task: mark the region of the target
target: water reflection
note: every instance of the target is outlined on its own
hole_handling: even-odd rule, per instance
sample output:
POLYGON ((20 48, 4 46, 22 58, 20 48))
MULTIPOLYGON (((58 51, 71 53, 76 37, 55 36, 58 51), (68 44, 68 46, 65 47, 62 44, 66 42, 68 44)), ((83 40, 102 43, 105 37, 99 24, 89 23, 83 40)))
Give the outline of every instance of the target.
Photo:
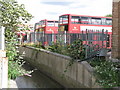
MULTIPOLYGON (((63 88, 63 86, 62 86, 55 81, 45 75, 38 70, 36 70, 30 75, 32 76, 26 76, 28 75, 21 76, 16 78, 16 81, 18 88, 63 88)), ((30 70, 31 68, 31 66, 27 64, 28 65, 26 65, 23 67, 27 70, 30 70)))

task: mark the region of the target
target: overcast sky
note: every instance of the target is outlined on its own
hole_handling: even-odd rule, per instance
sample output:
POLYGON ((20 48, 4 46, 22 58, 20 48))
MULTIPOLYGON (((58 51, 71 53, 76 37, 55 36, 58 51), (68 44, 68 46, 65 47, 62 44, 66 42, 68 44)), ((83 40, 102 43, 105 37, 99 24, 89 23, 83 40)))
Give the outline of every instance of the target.
POLYGON ((100 16, 104 16, 108 14, 112 14, 112 0, 17 0, 19 4, 24 4, 27 11, 33 15, 34 17, 29 23, 33 24, 34 23, 39 21, 43 19, 56 20, 58 20, 59 16, 63 14, 72 14, 85 15, 100 16))

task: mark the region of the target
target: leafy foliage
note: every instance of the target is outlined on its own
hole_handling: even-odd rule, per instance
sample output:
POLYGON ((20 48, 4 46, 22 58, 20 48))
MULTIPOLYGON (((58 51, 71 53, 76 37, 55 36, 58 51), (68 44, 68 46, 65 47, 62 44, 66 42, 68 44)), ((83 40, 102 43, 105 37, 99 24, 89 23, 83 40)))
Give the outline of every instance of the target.
POLYGON ((85 48, 83 44, 82 40, 79 39, 75 41, 69 46, 68 47, 69 56, 74 59, 81 59, 81 60, 85 58, 85 48))
POLYGON ((60 42, 54 42, 56 43, 51 43, 53 44, 49 46, 48 49, 49 50, 53 52, 60 53, 60 54, 64 54, 65 46, 60 44, 60 42))
POLYGON ((105 88, 112 87, 116 87, 120 86, 120 78, 119 80, 120 76, 120 71, 116 69, 120 66, 120 64, 119 63, 115 63, 114 61, 114 63, 110 61, 106 61, 105 59, 96 58, 88 63, 92 64, 91 65, 91 67, 92 65, 95 70, 95 76, 97 77, 97 81, 101 86, 105 88))
POLYGON ((45 48, 44 44, 43 46, 41 42, 36 42, 38 43, 27 43, 22 46, 30 46, 40 49, 40 48, 45 49, 45 48))
POLYGON ((108 14, 108 15, 105 16, 107 17, 112 17, 112 14, 108 14))
POLYGON ((15 28, 15 26, 16 26, 22 22, 22 21, 26 22, 30 20, 32 17, 32 15, 28 13, 25 9, 23 4, 19 5, 16 1, 12 0, 11 2, 6 0, 4 1, 0 1, 0 11, 1 19, 2 23, 1 21, 2 26, 7 27, 5 26, 9 27, 7 26, 13 26, 13 27, 12 31, 13 30, 13 28, 15 31, 16 29, 14 29, 15 28))
POLYGON ((7 56, 9 60, 8 71, 9 78, 13 78, 12 79, 17 77, 18 74, 19 76, 21 72, 18 70, 20 70, 19 67, 22 66, 18 63, 20 62, 18 58, 19 56, 18 52, 17 54, 18 43, 17 39, 16 32, 17 31, 19 27, 17 26, 24 22, 25 22, 25 23, 32 18, 32 15, 28 13, 25 9, 23 4, 19 5, 16 1, 12 0, 6 0, 2 1, 0 0, 0 17, 1 15, 0 22, 0 26, 4 26, 5 28, 5 40, 7 56))
POLYGON ((59 53, 62 54, 69 56, 74 60, 78 59, 82 59, 81 60, 85 58, 85 48, 82 42, 83 41, 79 39, 75 41, 70 45, 66 45, 66 46, 60 44, 60 42, 53 43, 48 49, 53 52, 59 53))

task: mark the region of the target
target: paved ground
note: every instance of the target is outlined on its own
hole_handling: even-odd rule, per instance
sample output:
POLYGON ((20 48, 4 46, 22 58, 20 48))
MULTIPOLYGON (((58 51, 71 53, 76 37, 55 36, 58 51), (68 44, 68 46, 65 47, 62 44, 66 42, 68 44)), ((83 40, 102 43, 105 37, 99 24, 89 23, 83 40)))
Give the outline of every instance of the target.
POLYGON ((16 82, 13 80, 9 80, 8 84, 8 88, 18 88, 16 82))

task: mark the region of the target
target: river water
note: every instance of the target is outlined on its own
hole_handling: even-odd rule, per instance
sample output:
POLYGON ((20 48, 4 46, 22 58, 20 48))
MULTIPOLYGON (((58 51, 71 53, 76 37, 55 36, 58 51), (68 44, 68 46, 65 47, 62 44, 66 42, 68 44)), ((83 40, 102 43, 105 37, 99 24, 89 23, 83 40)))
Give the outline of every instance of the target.
POLYGON ((18 88, 63 88, 63 86, 58 83, 44 74, 42 73, 38 70, 37 70, 29 65, 27 64, 26 64, 22 67, 24 67, 24 69, 28 71, 29 70, 33 70, 34 69, 34 70, 30 75, 26 75, 20 76, 16 78, 16 83, 18 88))

